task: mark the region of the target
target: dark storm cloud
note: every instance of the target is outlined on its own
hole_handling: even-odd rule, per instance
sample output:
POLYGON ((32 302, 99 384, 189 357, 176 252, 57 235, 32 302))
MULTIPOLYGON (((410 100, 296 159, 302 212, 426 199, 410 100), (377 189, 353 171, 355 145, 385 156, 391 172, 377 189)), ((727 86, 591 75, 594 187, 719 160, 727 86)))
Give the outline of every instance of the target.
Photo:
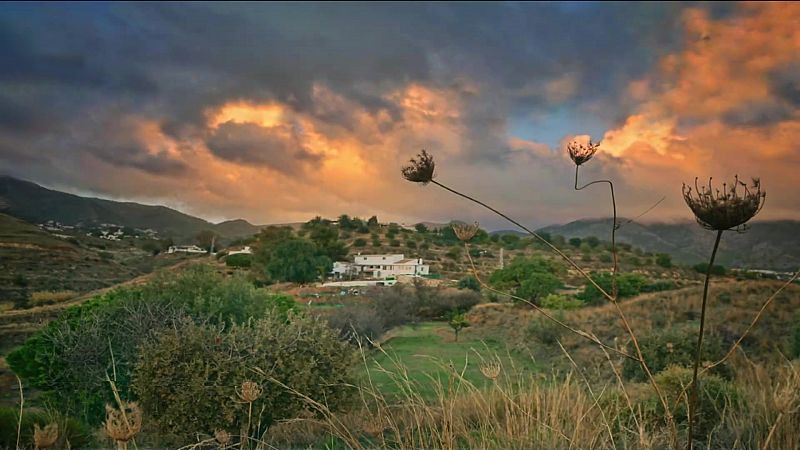
MULTIPOLYGON (((176 140, 200 139, 223 160, 267 166, 284 173, 297 174, 320 157, 289 141, 281 140, 260 128, 242 124, 224 124, 215 130, 208 130, 206 112, 226 103, 245 100, 256 103, 276 100, 333 128, 354 129, 358 119, 354 115, 318 107, 313 86, 323 86, 369 112, 383 111, 392 119, 378 124, 382 132, 403 124, 402 112, 385 96, 414 82, 459 92, 463 103, 464 159, 486 161, 500 167, 508 161, 508 121, 514 116, 560 108, 579 109, 590 102, 614 113, 600 119, 610 124, 632 105, 620 103, 620 94, 631 81, 645 74, 662 55, 680 45, 681 4, 573 3, 470 4, 426 3, 67 3, 0 4, 0 157, 14 161, 21 150, 38 157, 47 154, 50 164, 35 174, 50 172, 58 179, 74 178, 83 188, 92 188, 94 173, 63 173, 59 159, 95 158, 112 165, 163 176, 181 173, 186 167, 172 155, 153 150, 113 122, 129 115, 155 122, 163 133, 176 140), (544 86, 567 75, 573 77, 574 88, 560 96, 545 95, 544 86), (465 80, 479 87, 474 93, 461 85, 465 80)), ((417 136, 419 141, 437 142, 433 136, 417 136)))
POLYGON ((302 148, 300 139, 293 135, 293 130, 280 130, 282 134, 278 135, 275 130, 252 124, 240 124, 228 122, 219 126, 211 135, 207 142, 209 148, 217 157, 236 162, 264 165, 284 173, 292 175, 300 175, 303 169, 304 164, 308 162, 318 162, 321 158, 302 148))
POLYGON ((773 95, 792 104, 795 107, 800 107, 800 64, 793 64, 771 74, 770 83, 773 95))

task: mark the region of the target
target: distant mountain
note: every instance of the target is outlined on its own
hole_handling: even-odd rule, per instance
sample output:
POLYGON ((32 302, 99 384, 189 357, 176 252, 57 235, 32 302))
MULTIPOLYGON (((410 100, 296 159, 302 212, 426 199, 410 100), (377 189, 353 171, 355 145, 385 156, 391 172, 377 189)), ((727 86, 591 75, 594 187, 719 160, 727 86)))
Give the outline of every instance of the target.
MULTIPOLYGON (((743 233, 727 232, 723 234, 717 261, 721 264, 732 267, 767 269, 792 271, 800 269, 800 221, 780 220, 753 222, 749 230, 743 233)), ((714 242, 715 233, 704 229, 694 222, 641 224, 636 222, 624 224, 617 232, 618 240, 651 252, 662 252, 671 254, 674 261, 687 264, 706 262, 714 242)), ((574 221, 568 224, 545 227, 539 231, 561 235, 567 238, 593 236, 606 240, 610 239, 611 218, 574 221)))
POLYGON ((257 233, 260 228, 242 219, 213 224, 202 219, 188 215, 164 206, 145 205, 131 202, 122 202, 79 196, 45 188, 34 183, 0 175, 0 212, 37 224, 52 220, 68 225, 109 223, 143 229, 154 229, 162 236, 178 239, 188 239, 203 230, 213 230, 225 237, 234 238, 257 233))

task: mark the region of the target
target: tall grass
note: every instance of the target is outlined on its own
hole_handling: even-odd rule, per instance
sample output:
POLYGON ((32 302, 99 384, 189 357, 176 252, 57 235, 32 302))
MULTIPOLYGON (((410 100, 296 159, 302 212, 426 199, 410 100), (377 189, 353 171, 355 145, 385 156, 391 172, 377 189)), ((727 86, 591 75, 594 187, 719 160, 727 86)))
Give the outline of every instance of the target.
MULTIPOLYGON (((485 383, 472 383, 463 376, 466 367, 455 367, 443 361, 439 363, 448 370, 448 377, 428 379, 434 390, 434 397, 423 397, 420 384, 414 381, 403 364, 397 358, 377 369, 386 372, 396 385, 399 395, 388 396, 373 385, 366 369, 364 382, 359 387, 360 409, 346 414, 333 414, 322 404, 308 400, 310 417, 280 422, 264 437, 263 448, 283 448, 300 446, 360 449, 638 449, 652 450, 668 448, 671 438, 660 403, 646 384, 623 384, 619 377, 609 381, 597 381, 577 370, 540 376, 522 375, 513 367, 503 367, 494 355, 470 363, 480 365, 486 377, 485 383)), ((787 362, 776 370, 749 363, 745 359, 738 376, 732 383, 731 393, 709 417, 715 418, 696 448, 719 449, 800 449, 800 362, 787 362)), ((686 416, 687 392, 662 386, 673 404, 682 437, 687 437, 686 416)), ((687 381, 691 379, 691 370, 681 369, 687 381)), ((372 364, 365 356, 364 364, 372 364)))

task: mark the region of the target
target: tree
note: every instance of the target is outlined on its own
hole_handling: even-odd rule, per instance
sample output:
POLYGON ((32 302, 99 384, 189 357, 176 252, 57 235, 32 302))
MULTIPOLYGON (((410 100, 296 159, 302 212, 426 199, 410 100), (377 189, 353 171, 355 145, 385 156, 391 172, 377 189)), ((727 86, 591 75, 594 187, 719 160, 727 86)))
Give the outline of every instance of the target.
POLYGON ((197 245, 207 251, 213 251, 212 247, 216 242, 219 238, 218 234, 211 230, 202 230, 196 235, 194 240, 197 245))
POLYGON ((516 295, 526 299, 537 305, 541 298, 547 295, 554 293, 561 285, 560 279, 551 273, 545 272, 534 272, 527 277, 516 290, 516 295))
POLYGON ((290 239, 278 245, 273 251, 269 263, 266 268, 271 278, 280 281, 287 281, 299 283, 307 283, 315 281, 331 270, 332 262, 328 257, 320 253, 317 247, 313 242, 303 239, 290 239))
POLYGON ((348 216, 348 215, 344 214, 339 217, 338 222, 340 228, 344 230, 351 230, 356 228, 355 224, 354 224, 352 219, 348 216))
POLYGON ((339 231, 333 226, 328 223, 320 223, 310 227, 309 237, 317 247, 319 251, 333 261, 343 260, 347 255, 348 251, 344 243, 339 240, 339 231))
POLYGON ((423 223, 417 223, 415 226, 416 231, 420 233, 424 233, 428 232, 428 227, 423 223))
POLYGON ((585 241, 590 247, 595 248, 600 244, 600 240, 596 237, 594 236, 589 236, 585 238, 585 241))
POLYGON ((517 296, 537 304, 540 298, 553 292, 561 286, 559 276, 564 270, 562 266, 546 259, 533 257, 534 258, 518 258, 514 260, 505 268, 496 270, 491 276, 489 281, 491 285, 498 289, 511 291, 517 296))
POLYGON ((475 291, 480 291, 480 283, 473 275, 469 275, 464 277, 459 280, 458 285, 459 289, 467 289, 475 291))
POLYGON ((453 312, 449 318, 448 325, 453 329, 455 337, 455 341, 458 342, 458 338, 459 334, 462 329, 470 326, 463 313, 453 312))
POLYGON ((364 239, 362 238, 358 238, 354 240, 353 246, 356 247, 365 247, 367 243, 368 242, 364 239))
POLYGON ((569 244, 574 247, 580 247, 580 246, 582 242, 581 238, 576 237, 568 239, 569 244))
POLYGON ((254 243, 254 252, 252 266, 255 271, 259 272, 260 275, 269 279, 269 275, 267 268, 270 263, 274 249, 281 243, 293 238, 293 230, 289 227, 283 227, 271 226, 261 230, 254 243))
POLYGON ((373 216, 368 219, 367 226, 370 228, 375 228, 379 226, 379 224, 377 216, 373 216))
POLYGON ((656 259, 655 260, 657 265, 662 266, 660 267, 668 268, 672 267, 671 255, 664 253, 660 253, 656 255, 656 259))

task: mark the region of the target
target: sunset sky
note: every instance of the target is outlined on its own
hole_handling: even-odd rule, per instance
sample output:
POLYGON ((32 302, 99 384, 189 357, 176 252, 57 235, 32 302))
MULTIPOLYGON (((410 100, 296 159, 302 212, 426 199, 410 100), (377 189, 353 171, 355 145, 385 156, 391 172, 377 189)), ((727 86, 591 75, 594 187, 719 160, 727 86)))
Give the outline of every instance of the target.
POLYGON ((438 179, 493 204, 535 226, 610 215, 607 190, 572 191, 574 168, 563 148, 572 138, 602 140, 600 153, 582 168, 581 178, 609 177, 617 183, 620 215, 635 216, 663 197, 667 197, 646 220, 691 220, 681 195, 681 183, 706 178, 760 177, 768 198, 759 219, 800 218, 800 3, 619 3, 473 4, 427 3, 180 4, 0 3, 0 172, 71 193, 170 206, 213 221, 242 217, 254 223, 290 222, 343 213, 413 223, 418 221, 477 220, 490 229, 511 228, 490 215, 433 186, 416 186, 401 179, 400 166, 423 147, 436 156, 438 179))

